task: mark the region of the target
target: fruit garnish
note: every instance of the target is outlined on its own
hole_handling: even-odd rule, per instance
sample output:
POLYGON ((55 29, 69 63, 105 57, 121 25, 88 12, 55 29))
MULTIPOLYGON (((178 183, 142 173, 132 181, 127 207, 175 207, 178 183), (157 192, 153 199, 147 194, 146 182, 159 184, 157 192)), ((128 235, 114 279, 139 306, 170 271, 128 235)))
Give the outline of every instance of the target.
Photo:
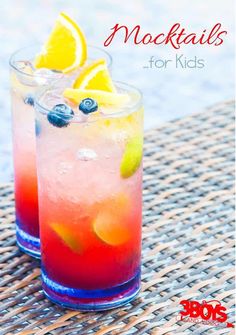
POLYGON ((140 135, 139 135, 132 138, 127 142, 120 166, 120 173, 121 177, 126 178, 130 177, 131 176, 136 172, 140 165, 142 160, 143 142, 142 136, 140 135))
POLYGON ((127 219, 127 215, 130 211, 130 204, 128 198, 125 194, 121 193, 116 198, 112 198, 106 201, 102 204, 100 204, 101 208, 98 213, 93 223, 93 229, 96 235, 104 242, 108 244, 113 246, 117 246, 124 243, 128 241, 130 237, 130 231, 126 225, 127 219))
POLYGON ((64 90, 63 94, 64 98, 65 98, 76 104, 79 104, 83 99, 90 98, 97 101, 98 104, 101 105, 120 106, 123 105, 129 101, 129 96, 126 94, 122 94, 106 92, 101 90, 96 90, 78 89, 68 88, 64 90))
POLYGON ((87 66, 82 69, 78 77, 75 81, 72 88, 76 89, 99 90, 109 92, 116 92, 116 90, 109 73, 106 63, 105 59, 100 59, 93 62, 87 66))
POLYGON ((33 96, 28 94, 24 99, 24 103, 30 105, 30 106, 34 106, 34 100, 33 96))
POLYGON ((129 232, 129 231, 120 220, 120 219, 113 214, 108 212, 102 212, 100 213, 99 213, 93 225, 94 230, 96 234, 101 240, 110 245, 115 246, 125 243, 129 238, 130 237, 129 232))
POLYGON ((36 119, 35 122, 35 132, 36 136, 39 136, 41 132, 41 125, 39 121, 39 120, 36 119))
POLYGON ((83 99, 79 105, 79 110, 83 112, 85 114, 87 114, 97 111, 98 107, 98 106, 97 102, 94 99, 88 98, 84 99, 83 99))
POLYGON ((71 119, 73 118, 74 114, 73 110, 67 105, 65 104, 56 104, 48 114, 47 117, 48 120, 52 125, 60 128, 65 127, 69 125, 71 119))
POLYGON ((54 231, 63 241, 67 246, 75 252, 80 253, 82 249, 81 245, 80 244, 76 238, 73 231, 65 225, 57 223, 54 223, 50 225, 54 231))
POLYGON ((87 58, 87 50, 86 41, 84 35, 76 23, 69 17, 65 14, 61 13, 57 19, 54 27, 48 39, 42 49, 41 53, 36 56, 34 64, 35 68, 45 68, 53 70, 61 71, 65 73, 72 71, 79 67, 83 66, 87 58))

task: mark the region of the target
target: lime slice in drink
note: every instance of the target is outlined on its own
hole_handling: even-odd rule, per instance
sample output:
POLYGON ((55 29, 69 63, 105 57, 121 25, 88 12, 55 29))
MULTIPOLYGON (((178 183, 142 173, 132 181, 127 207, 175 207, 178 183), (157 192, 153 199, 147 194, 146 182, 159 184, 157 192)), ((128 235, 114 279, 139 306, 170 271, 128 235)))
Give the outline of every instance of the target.
POLYGON ((56 223, 51 224, 51 226, 55 232, 67 246, 75 252, 80 253, 82 250, 81 244, 77 242, 79 241, 78 240, 75 235, 71 228, 70 226, 70 228, 62 224, 56 223))
POLYGON ((129 198, 123 193, 119 193, 115 198, 111 198, 104 201, 104 203, 100 204, 101 207, 93 223, 93 229, 96 235, 104 242, 112 246, 117 246, 122 244, 128 241, 130 237, 130 230, 127 225, 128 221, 128 215, 130 211, 130 205, 129 198))
POLYGON ((143 142, 142 136, 141 135, 137 135, 129 140, 126 145, 124 153, 121 161, 120 168, 120 174, 122 178, 127 178, 131 176, 136 172, 140 165, 142 160, 143 142))
POLYGON ((124 226, 124 222, 123 222, 116 217, 112 214, 108 212, 101 212, 103 213, 99 213, 95 220, 93 224, 94 231, 99 238, 106 243, 110 245, 115 246, 125 243, 129 238, 129 233, 128 229, 124 226))

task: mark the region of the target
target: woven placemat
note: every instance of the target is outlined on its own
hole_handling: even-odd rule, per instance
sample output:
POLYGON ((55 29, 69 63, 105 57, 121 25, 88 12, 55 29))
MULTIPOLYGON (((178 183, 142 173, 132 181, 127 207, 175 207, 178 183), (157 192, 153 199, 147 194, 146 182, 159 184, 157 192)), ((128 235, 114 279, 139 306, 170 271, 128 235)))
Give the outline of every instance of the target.
POLYGON ((227 309, 229 323, 234 321, 234 248, 234 112, 234 102, 228 102, 216 106, 202 113, 171 122, 158 129, 151 130, 145 134, 144 183, 142 290, 137 299, 121 308, 99 313, 84 313, 62 309, 46 299, 41 290, 39 262, 20 252, 15 244, 13 184, 1 185, 0 190, 0 218, 1 222, 0 249, 1 262, 0 289, 0 335, 10 334, 31 335, 58 334, 62 335, 71 334, 87 335, 148 334, 234 334, 233 328, 217 328, 213 326, 180 321, 177 318, 181 309, 179 302, 183 299, 198 300, 219 300, 227 309))

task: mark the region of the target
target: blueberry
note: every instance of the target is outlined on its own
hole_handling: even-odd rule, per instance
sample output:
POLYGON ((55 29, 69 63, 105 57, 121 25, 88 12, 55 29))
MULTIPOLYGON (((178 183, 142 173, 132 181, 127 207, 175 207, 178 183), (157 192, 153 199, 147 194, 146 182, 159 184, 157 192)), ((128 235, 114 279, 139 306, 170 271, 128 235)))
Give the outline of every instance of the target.
POLYGON ((48 120, 52 125, 60 128, 65 127, 69 125, 71 119, 73 118, 74 114, 73 110, 67 105, 65 104, 56 104, 48 114, 47 117, 48 120))
POLYGON ((83 112, 85 114, 87 114, 97 111, 98 107, 98 105, 96 101, 90 98, 87 98, 82 100, 79 106, 79 110, 83 112))
POLYGON ((30 106, 34 106, 34 99, 32 95, 27 95, 24 100, 24 103, 30 105, 30 106))
POLYGON ((36 136, 39 136, 41 132, 41 125, 39 121, 37 120, 35 120, 35 132, 36 136))

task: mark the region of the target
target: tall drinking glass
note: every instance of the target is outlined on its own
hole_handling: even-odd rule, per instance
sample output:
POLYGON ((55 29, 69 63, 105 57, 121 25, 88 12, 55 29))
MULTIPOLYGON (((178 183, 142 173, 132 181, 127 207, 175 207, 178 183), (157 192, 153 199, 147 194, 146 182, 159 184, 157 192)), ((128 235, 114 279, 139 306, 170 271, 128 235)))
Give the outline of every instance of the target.
MULTIPOLYGON (((35 125, 34 100, 35 91, 40 86, 48 85, 48 83, 55 83, 63 78, 63 82, 67 81, 69 84, 78 74, 79 70, 63 77, 61 73, 51 71, 46 69, 35 70, 33 66, 33 61, 40 48, 39 46, 32 46, 21 49, 14 53, 10 59, 10 71, 11 85, 12 107, 13 133, 14 166, 15 184, 16 222, 16 232, 17 242, 20 248, 25 252, 36 257, 40 257, 39 223, 38 222, 38 198, 37 189, 35 135, 40 130, 35 125)), ((88 47, 89 61, 98 58, 105 58, 109 67, 111 67, 111 57, 107 53, 100 49, 95 47, 88 47)))
POLYGON ((129 98, 126 104, 108 114, 101 109, 86 116, 74 109, 74 115, 70 122, 52 124, 52 120, 57 120, 53 107, 64 102, 60 95, 53 89, 41 93, 35 103, 37 126, 40 130, 37 136, 37 159, 39 194, 39 210, 42 259, 42 272, 43 290, 49 299, 64 306, 81 310, 104 310, 119 306, 133 299, 139 291, 140 282, 141 233, 142 211, 142 156, 143 116, 142 97, 138 90, 125 84, 115 82, 118 92, 127 94, 129 98))

